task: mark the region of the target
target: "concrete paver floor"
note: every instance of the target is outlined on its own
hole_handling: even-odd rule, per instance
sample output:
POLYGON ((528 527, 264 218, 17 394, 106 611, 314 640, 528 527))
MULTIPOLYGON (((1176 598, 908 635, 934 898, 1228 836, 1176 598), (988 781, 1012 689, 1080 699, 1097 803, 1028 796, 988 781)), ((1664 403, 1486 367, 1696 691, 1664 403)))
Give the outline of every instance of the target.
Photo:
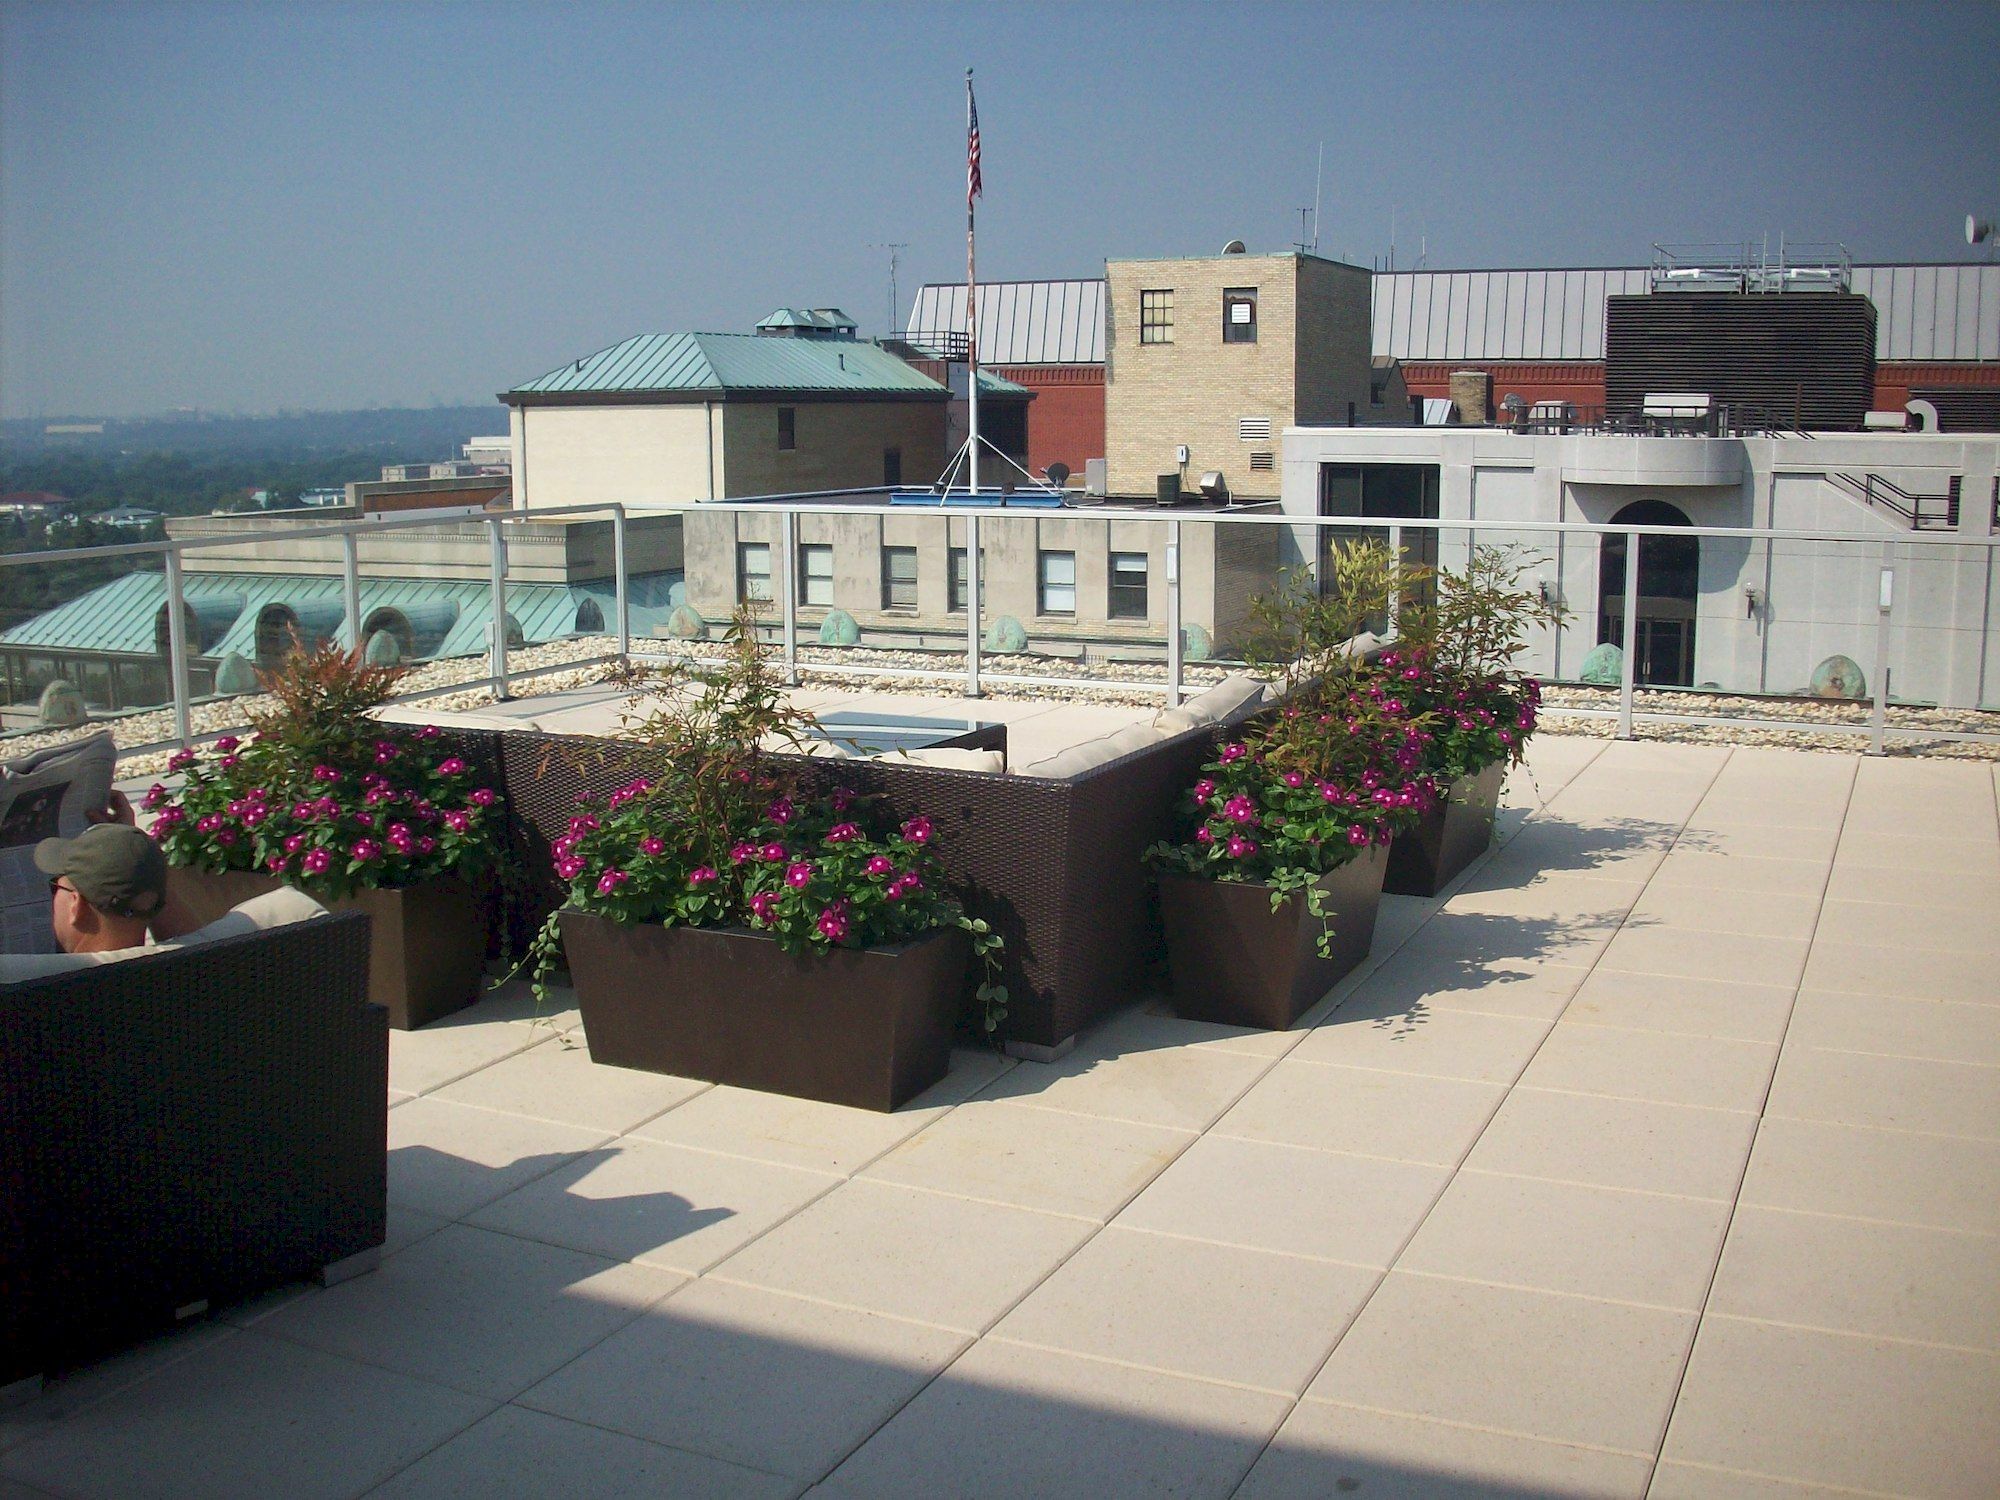
POLYGON ((962 1052, 944 1084, 891 1117, 593 1066, 568 1008, 539 1027, 518 988, 393 1045, 390 1249, 379 1272, 328 1290, 289 1288, 62 1379, 0 1420, 0 1496, 920 1496, 1735 1495, 2000 1494, 2000 826, 1990 765, 1545 737, 1509 784, 1499 846, 1443 902, 1387 898, 1372 958, 1290 1033, 1238 1032, 1136 1007, 1095 1029, 1053 1066, 962 1052))

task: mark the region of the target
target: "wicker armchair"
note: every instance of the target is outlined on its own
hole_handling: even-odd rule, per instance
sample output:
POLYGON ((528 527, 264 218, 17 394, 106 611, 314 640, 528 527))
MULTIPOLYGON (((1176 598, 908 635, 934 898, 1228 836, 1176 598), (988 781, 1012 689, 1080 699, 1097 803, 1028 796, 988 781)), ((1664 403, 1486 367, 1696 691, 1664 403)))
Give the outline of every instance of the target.
POLYGON ((368 921, 352 915, 323 918, 0 988, 0 1390, 174 1323, 179 1314, 319 1273, 365 1269, 385 1238, 387 1013, 366 1003, 368 921))

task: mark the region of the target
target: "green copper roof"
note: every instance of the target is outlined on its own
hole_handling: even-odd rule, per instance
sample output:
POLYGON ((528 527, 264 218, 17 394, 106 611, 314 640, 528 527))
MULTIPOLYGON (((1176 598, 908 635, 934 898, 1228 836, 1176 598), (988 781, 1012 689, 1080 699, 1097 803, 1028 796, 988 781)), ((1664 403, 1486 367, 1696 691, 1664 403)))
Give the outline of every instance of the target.
POLYGON ((943 396, 944 387, 897 357, 872 344, 849 340, 701 333, 641 335, 517 386, 502 398, 559 393, 722 393, 737 391, 943 396))
MULTIPOLYGON (((137 571, 0 633, 0 647, 153 655, 156 623, 166 597, 163 573, 137 571)), ((188 573, 184 580, 184 596, 200 620, 206 641, 189 640, 190 656, 219 658, 228 651, 255 660, 257 615, 267 605, 342 604, 342 580, 337 577, 188 573)), ((364 578, 359 591, 363 617, 384 606, 456 605, 450 626, 427 656, 469 655, 485 649, 485 625, 490 613, 490 588, 486 582, 364 578)), ((615 610, 615 591, 609 580, 577 585, 509 583, 506 608, 530 644, 573 635, 578 608, 587 600, 595 601, 609 627, 615 610)), ((634 634, 648 634, 683 596, 680 573, 636 575, 630 580, 630 614, 634 634)))

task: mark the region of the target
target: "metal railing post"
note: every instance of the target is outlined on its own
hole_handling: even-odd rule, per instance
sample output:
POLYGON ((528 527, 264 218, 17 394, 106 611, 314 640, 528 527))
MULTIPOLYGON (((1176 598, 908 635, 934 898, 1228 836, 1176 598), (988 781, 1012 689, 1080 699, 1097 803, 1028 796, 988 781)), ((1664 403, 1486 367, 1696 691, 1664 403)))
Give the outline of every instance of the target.
POLYGON ((627 545, 627 520, 624 506, 618 504, 613 510, 614 570, 617 655, 620 665, 627 664, 630 652, 630 608, 627 545))
POLYGON ((976 512, 969 510, 966 517, 967 593, 967 656, 965 697, 981 698, 980 676, 982 580, 980 561, 979 520, 976 512))
POLYGON ((796 548, 796 516, 788 507, 781 512, 781 545, 783 561, 779 574, 783 648, 786 683, 791 686, 799 685, 797 656, 797 590, 795 582, 796 548))
POLYGON ((1889 692, 1890 669, 1888 665, 1889 635, 1894 589, 1893 551, 1884 545, 1878 589, 1878 610, 1872 673, 1873 702, 1871 707, 1869 755, 1877 756, 1886 755, 1886 709, 1889 692))
POLYGON ((507 543, 501 519, 496 516, 489 520, 490 546, 491 630, 489 660, 490 687, 495 701, 505 701, 508 697, 506 602, 507 543))
POLYGON ((357 539, 354 533, 349 532, 342 535, 343 551, 343 603, 344 615, 342 636, 349 650, 357 652, 362 648, 357 539))
POLYGON ((1386 634, 1393 639, 1399 632, 1402 579, 1402 529, 1399 524, 1388 527, 1389 548, 1391 556, 1390 589, 1386 614, 1386 634))
POLYGON ((164 555, 167 599, 170 689, 174 713, 174 732, 180 748, 189 749, 192 739, 189 695, 185 606, 181 557, 177 548, 170 548, 164 555))
POLYGON ((1637 532, 1628 532, 1624 592, 1624 612, 1622 625, 1621 674, 1617 737, 1624 740, 1633 739, 1633 707, 1635 694, 1639 557, 1640 537, 1637 532))
POLYGON ((1180 580, 1181 524, 1176 518, 1169 521, 1165 557, 1167 651, 1166 656, 1166 707, 1177 708, 1182 700, 1183 657, 1181 584, 1180 580))

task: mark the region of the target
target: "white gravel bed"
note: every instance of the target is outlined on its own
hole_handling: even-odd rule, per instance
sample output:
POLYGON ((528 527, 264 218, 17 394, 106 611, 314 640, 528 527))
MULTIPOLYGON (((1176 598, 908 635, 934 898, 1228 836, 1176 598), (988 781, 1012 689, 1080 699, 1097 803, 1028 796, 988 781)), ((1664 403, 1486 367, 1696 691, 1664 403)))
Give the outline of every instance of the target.
MULTIPOLYGON (((982 691, 994 698, 1148 707, 1162 703, 1163 664, 1143 661, 1081 662, 1072 659, 993 654, 982 657, 982 691), (995 682, 992 675, 1085 679, 1102 686, 995 682)), ((801 682, 862 692, 944 695, 957 693, 963 658, 955 653, 813 646, 798 648, 801 682), (844 673, 819 669, 851 665, 949 671, 952 678, 844 673)), ((1855 702, 1642 689, 1635 693, 1635 711, 1729 717, 1783 719, 1866 728, 1871 705, 1855 702)), ((1634 725, 1637 738, 1685 742, 1765 745, 1845 754, 1866 747, 1861 735, 1750 726, 1654 724, 1642 721, 1634 725)), ((424 700, 442 712, 490 708, 484 656, 433 661, 411 671, 403 683, 406 694, 463 683, 464 689, 424 700)), ((1893 727, 1948 732, 2000 733, 2000 713, 1891 706, 1887 720, 1893 727)), ((159 743, 173 735, 173 712, 163 709, 93 721, 82 733, 109 728, 122 747, 159 743)), ((610 639, 585 637, 510 651, 510 669, 527 672, 603 654, 610 639)), ((190 719, 196 736, 210 736, 241 727, 269 698, 258 695, 195 705, 190 719)), ((609 664, 598 662, 569 671, 552 671, 517 684, 519 698, 531 699, 605 681, 613 672, 609 664)), ((1890 752, 2000 761, 2000 746, 1891 737, 1890 752)), ((1548 706, 1616 710, 1617 689, 1551 685, 1545 697, 1548 706)), ((1549 714, 1541 722, 1544 733, 1606 738, 1615 734, 1615 719, 1549 714)), ((635 648, 711 662, 721 662, 727 650, 721 642, 634 641, 635 648)), ((23 734, 0 740, 6 754, 19 755, 77 738, 78 729, 23 734)), ((1213 663, 1188 663, 1183 678, 1191 694, 1222 680, 1233 669, 1213 663)), ((164 769, 165 751, 121 757, 121 776, 156 776, 164 769)))

